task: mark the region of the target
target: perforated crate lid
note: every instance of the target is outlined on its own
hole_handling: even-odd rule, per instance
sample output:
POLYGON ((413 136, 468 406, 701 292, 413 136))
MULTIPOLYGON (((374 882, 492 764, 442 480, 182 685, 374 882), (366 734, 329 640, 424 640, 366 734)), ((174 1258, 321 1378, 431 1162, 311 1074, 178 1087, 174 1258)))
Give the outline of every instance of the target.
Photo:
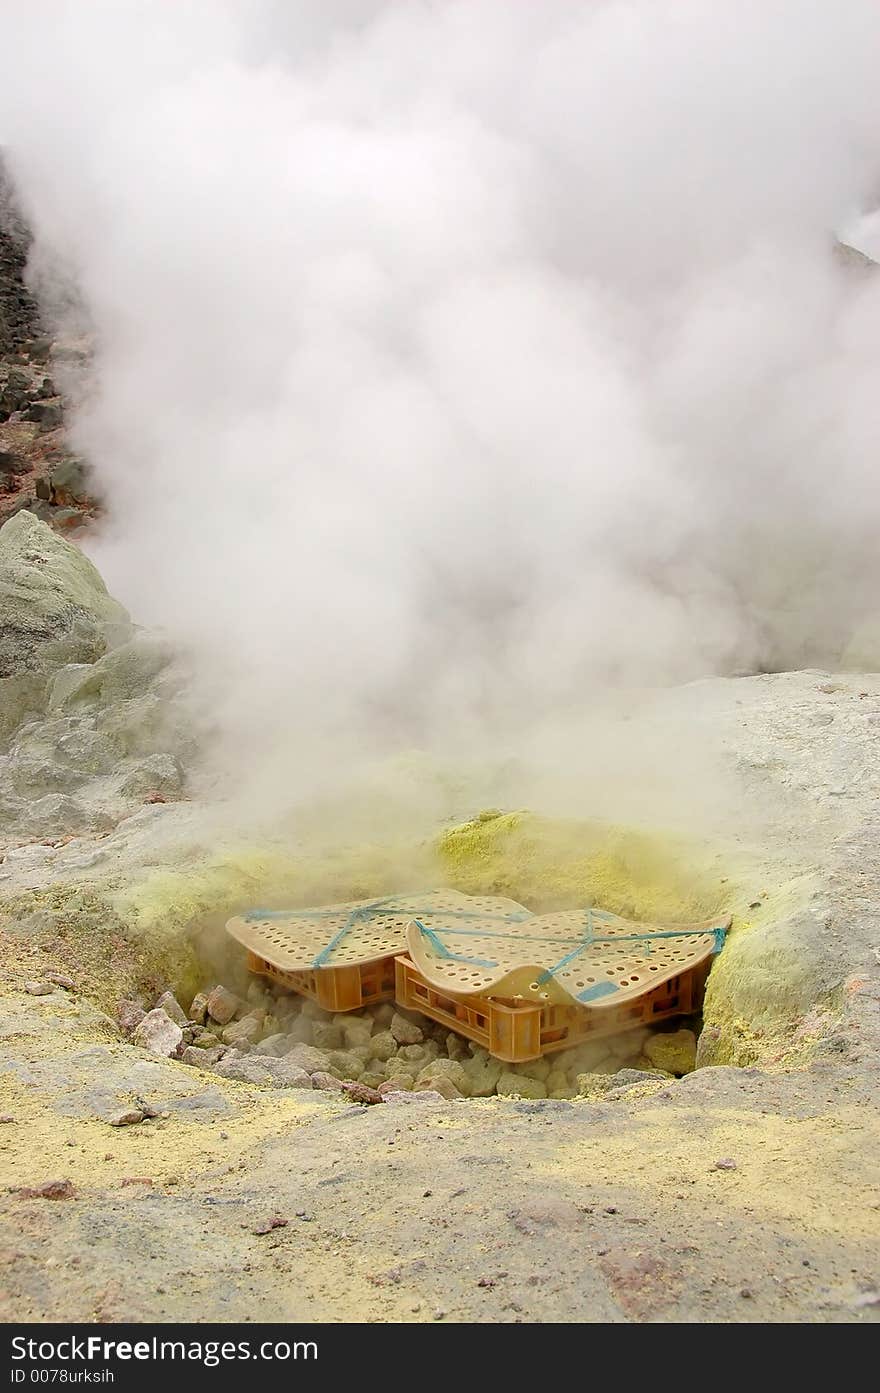
POLYGON ((519 921, 531 918, 530 912, 513 900, 501 897, 470 896, 449 889, 311 908, 278 911, 257 908, 227 921, 227 932, 241 944, 276 967, 291 972, 367 964, 404 951, 407 925, 416 918, 425 925, 478 924, 501 929, 519 921))
POLYGON ((700 923, 662 926, 632 922, 596 908, 535 916, 501 925, 489 921, 437 924, 415 915, 406 932, 409 955, 427 982, 456 996, 478 995, 551 1004, 579 1004, 598 1009, 635 998, 677 975, 700 965, 722 947, 730 918, 700 923))

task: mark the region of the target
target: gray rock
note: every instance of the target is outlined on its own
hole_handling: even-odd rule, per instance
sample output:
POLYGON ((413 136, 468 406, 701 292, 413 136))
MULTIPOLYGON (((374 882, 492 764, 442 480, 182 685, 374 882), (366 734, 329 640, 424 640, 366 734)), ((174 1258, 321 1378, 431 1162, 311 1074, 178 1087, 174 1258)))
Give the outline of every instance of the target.
POLYGON ((221 1045, 214 1048, 200 1048, 193 1046, 188 1046, 183 1051, 180 1058, 183 1063, 193 1067, 204 1069, 212 1069, 224 1055, 225 1049, 221 1045))
POLYGON ((152 1053, 167 1057, 175 1056, 183 1041, 183 1033, 179 1025, 173 1022, 162 1009, 153 1009, 144 1016, 132 1034, 132 1042, 152 1053))
POLYGON ((213 1066, 213 1071, 222 1077, 237 1081, 259 1084, 273 1083, 273 1076, 266 1059, 251 1055, 242 1055, 235 1051, 229 1051, 220 1061, 213 1066))
POLYGON ((44 433, 59 427, 63 424, 63 409, 60 401, 53 401, 39 400, 30 403, 25 414, 27 419, 36 423, 44 433))
POLYGON ((120 785, 120 793, 126 797, 140 798, 155 791, 170 797, 179 797, 183 788, 183 773, 179 763, 171 754, 152 754, 143 759, 125 775, 120 785))
POLYGON ((250 1012, 239 1020, 231 1022, 223 1031, 223 1040, 229 1045, 237 1047, 249 1046, 256 1043, 262 1030, 264 1012, 250 1012))
POLYGON ((95 830, 109 830, 113 824, 111 818, 96 810, 91 810, 66 795, 56 793, 44 796, 31 804, 22 818, 22 825, 34 836, 50 837, 95 830))
POLYGON ((546 1097, 546 1085, 540 1081, 508 1070, 499 1076, 496 1086, 496 1092, 500 1095, 516 1096, 534 1099, 542 1099, 546 1097))
POLYGON ((424 1037, 422 1029, 405 1018, 399 1012, 395 1012, 392 1017, 390 1025, 390 1032, 398 1044, 409 1045, 417 1044, 423 1041, 424 1037))
POLYGON ((166 991, 160 995, 155 1004, 156 1008, 164 1011, 169 1018, 181 1027, 186 1025, 188 1018, 171 991, 166 991))
POLYGON ((87 464, 79 458, 68 458, 51 469, 49 479, 53 501, 67 507, 77 503, 91 503, 94 498, 90 484, 90 471, 87 464))
POLYGON ((26 981, 24 984, 24 989, 29 995, 36 996, 42 996, 52 994, 54 988, 52 984, 44 981, 26 981))
POLYGON ((344 1036, 340 1026, 331 1022, 324 1023, 316 1022, 313 1027, 313 1040, 316 1047, 326 1051, 339 1050, 344 1047, 344 1036))
POLYGON ((310 1045, 298 1044, 286 1054, 287 1061, 293 1066, 304 1069, 308 1073, 312 1074, 318 1071, 327 1071, 330 1063, 328 1054, 310 1045))
POLYGON ((110 597, 96 569, 81 552, 27 512, 20 512, 0 529, 0 678, 36 666, 43 658, 56 656, 45 651, 49 643, 70 634, 76 624, 99 649, 105 646, 107 626, 128 626, 130 622, 124 609, 110 597))
POLYGON ((255 1051, 257 1054, 271 1056, 279 1058, 289 1053, 289 1039, 284 1033, 276 1033, 263 1039, 256 1047, 255 1051))

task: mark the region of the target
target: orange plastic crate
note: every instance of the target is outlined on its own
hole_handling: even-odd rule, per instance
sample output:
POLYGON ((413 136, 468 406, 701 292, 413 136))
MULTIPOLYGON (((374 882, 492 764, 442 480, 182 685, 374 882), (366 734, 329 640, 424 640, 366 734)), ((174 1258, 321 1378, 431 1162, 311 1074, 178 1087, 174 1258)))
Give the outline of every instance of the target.
POLYGON ((369 963, 336 967, 327 967, 306 971, 290 971, 279 968, 258 955, 248 951, 248 968, 253 974, 265 977, 282 987, 309 997, 329 1012, 344 1012, 358 1009, 383 1001, 395 999, 395 973, 393 956, 377 959, 369 963))
POLYGON ((454 997, 428 984, 408 957, 399 955, 394 959, 396 978, 395 993, 397 1004, 425 1015, 484 1047, 491 1055, 505 1062, 519 1063, 538 1058, 545 1054, 679 1015, 690 1014, 701 1006, 710 963, 706 962, 664 982, 642 996, 617 1007, 590 1008, 576 1005, 544 1005, 474 996, 454 997))

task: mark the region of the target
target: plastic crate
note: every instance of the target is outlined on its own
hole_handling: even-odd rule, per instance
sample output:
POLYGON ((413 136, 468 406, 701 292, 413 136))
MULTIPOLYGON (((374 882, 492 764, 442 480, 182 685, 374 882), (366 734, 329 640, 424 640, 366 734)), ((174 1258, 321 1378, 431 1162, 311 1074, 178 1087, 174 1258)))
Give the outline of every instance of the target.
POLYGON ((393 956, 377 959, 365 964, 304 970, 284 970, 256 954, 248 951, 248 968, 252 973, 266 978, 286 989, 309 997, 329 1012, 343 1012, 355 1010, 380 1002, 395 999, 395 969, 393 956))
POLYGON ((503 1062, 522 1063, 561 1049, 695 1011, 701 1006, 710 962, 703 963, 618 1006, 535 1005, 527 1002, 483 997, 455 997, 430 985, 407 956, 397 956, 394 961, 396 981, 395 994, 398 1005, 423 1014, 484 1047, 492 1055, 503 1062))

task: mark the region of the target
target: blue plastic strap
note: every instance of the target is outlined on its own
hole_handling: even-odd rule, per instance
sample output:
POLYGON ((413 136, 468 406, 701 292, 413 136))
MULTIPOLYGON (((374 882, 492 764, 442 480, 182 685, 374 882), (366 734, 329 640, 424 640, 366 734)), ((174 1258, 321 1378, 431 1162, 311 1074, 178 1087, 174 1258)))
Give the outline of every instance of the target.
POLYGON ((588 908, 584 938, 580 943, 551 967, 542 972, 537 979, 537 986, 544 985, 560 970, 581 954, 593 942, 593 933, 592 912, 588 908))
POLYGON ((618 991, 616 983, 610 982, 599 982, 585 990, 577 996, 577 1000, 585 1003, 602 998, 618 991))
POLYGON ((495 962, 468 957, 456 954, 447 949, 435 931, 429 928, 419 919, 412 920, 424 936, 428 938, 438 955, 446 960, 455 961, 488 968, 495 968, 499 965, 495 962))

